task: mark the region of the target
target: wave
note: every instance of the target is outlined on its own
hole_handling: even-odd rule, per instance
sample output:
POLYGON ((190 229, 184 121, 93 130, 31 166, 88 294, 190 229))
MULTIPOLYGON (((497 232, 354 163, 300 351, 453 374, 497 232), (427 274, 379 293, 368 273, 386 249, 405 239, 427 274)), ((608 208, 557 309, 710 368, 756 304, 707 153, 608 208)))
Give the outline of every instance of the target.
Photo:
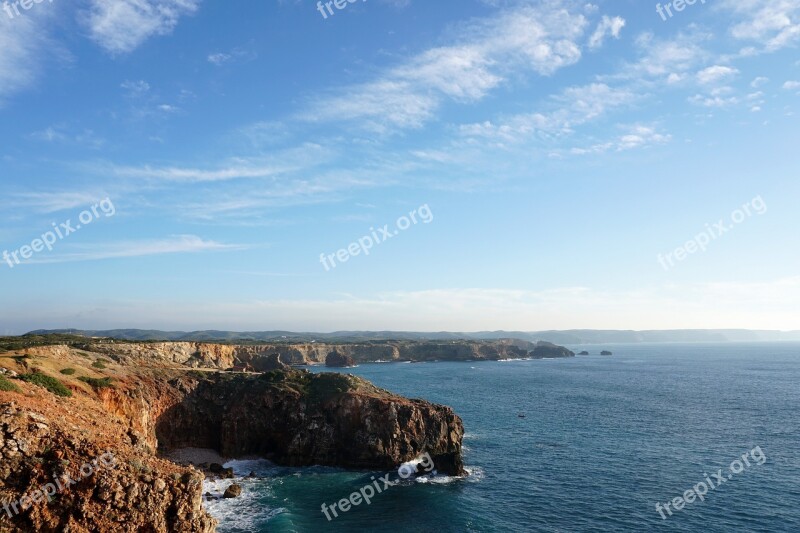
POLYGON ((465 470, 468 474, 464 476, 454 476, 434 474, 429 474, 424 476, 420 476, 414 479, 414 482, 425 484, 448 484, 456 482, 468 482, 472 483, 479 482, 484 478, 484 472, 482 468, 475 466, 473 467, 465 466, 465 470))

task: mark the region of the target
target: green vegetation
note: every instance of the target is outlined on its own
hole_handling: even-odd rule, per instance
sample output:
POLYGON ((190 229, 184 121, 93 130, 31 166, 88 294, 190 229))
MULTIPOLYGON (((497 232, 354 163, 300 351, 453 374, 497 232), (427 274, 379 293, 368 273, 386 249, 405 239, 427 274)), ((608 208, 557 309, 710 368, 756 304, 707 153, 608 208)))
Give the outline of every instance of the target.
POLYGON ((354 388, 354 384, 348 376, 336 373, 325 373, 321 374, 316 374, 310 382, 308 390, 309 400, 313 403, 321 403, 326 401, 339 394, 345 393, 354 388))
POLYGON ((113 388, 114 386, 112 383, 112 378, 108 377, 100 378, 95 378, 83 376, 78 378, 79 380, 84 382, 90 385, 93 389, 113 388))
POLYGON ((0 374, 0 391, 11 392, 20 392, 19 388, 16 384, 9 380, 4 376, 0 374))
POLYGON ((93 362, 91 366, 98 369, 105 369, 107 368, 105 364, 102 360, 98 360, 94 362, 93 362))
POLYGON ((332 373, 313 374, 305 371, 287 371, 274 370, 263 374, 257 378, 268 382, 277 389, 294 391, 308 397, 309 403, 316 404, 322 403, 337 395, 357 388, 358 383, 356 379, 344 374, 332 373))
POLYGON ((68 334, 27 334, 22 336, 12 337, 0 337, 0 351, 4 351, 21 350, 26 348, 38 346, 67 345, 75 347, 83 347, 93 340, 83 336, 68 334))
POLYGON ((76 369, 72 368, 65 368, 60 371, 61 374, 70 376, 75 374, 76 373, 76 369))
POLYGON ((63 383, 53 377, 38 373, 31 373, 29 374, 23 374, 18 377, 22 380, 37 385, 44 388, 57 396, 66 397, 71 397, 72 393, 63 383))

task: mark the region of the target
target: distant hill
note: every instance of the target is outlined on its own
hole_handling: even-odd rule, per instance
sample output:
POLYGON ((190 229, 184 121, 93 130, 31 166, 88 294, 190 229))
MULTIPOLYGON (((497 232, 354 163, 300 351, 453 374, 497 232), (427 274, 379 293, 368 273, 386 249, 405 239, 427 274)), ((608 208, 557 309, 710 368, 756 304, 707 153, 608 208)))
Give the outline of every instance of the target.
POLYGON ((185 341, 254 343, 259 342, 336 342, 340 343, 396 340, 394 341, 493 340, 514 338, 533 342, 544 341, 562 345, 599 344, 610 343, 615 344, 653 342, 735 342, 758 341, 800 341, 800 331, 747 330, 743 329, 653 330, 638 331, 628 330, 575 330, 530 332, 510 331, 489 331, 469 333, 449 332, 344 331, 325 333, 277 331, 242 332, 207 330, 190 332, 130 329, 96 330, 61 329, 57 330, 35 330, 30 334, 59 334, 104 337, 135 341, 185 341))

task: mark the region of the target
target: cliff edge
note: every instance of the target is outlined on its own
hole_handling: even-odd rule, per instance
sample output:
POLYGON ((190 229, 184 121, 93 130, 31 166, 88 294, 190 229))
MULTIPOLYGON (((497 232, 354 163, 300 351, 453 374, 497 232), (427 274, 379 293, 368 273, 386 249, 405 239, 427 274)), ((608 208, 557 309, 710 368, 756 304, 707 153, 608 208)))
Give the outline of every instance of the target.
MULTIPOLYGON (((304 370, 273 370, 262 372, 222 372, 218 366, 233 367, 240 361, 226 359, 232 347, 221 346, 207 368, 187 368, 169 355, 163 357, 150 346, 136 350, 128 343, 119 352, 108 346, 102 352, 67 346, 45 346, 0 353, 0 531, 99 531, 214 532, 217 523, 202 508, 202 472, 192 467, 181 467, 161 458, 159 453, 182 447, 212 448, 225 457, 257 455, 285 465, 300 466, 319 464, 364 469, 391 469, 428 451, 439 473, 463 475, 462 450, 463 424, 449 407, 399 397, 355 376, 339 374, 313 374, 304 370)), ((187 365, 199 361, 190 356, 187 365)), ((273 364, 281 358, 267 357, 273 364)))

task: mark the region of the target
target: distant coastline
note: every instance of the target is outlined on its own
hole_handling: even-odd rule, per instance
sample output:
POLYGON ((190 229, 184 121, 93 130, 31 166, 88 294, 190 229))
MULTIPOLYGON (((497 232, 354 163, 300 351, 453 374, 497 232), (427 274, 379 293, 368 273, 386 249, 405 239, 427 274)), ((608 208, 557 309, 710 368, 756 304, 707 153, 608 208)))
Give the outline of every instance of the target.
POLYGON ((189 332, 133 329, 94 330, 64 329, 42 330, 29 332, 33 334, 71 334, 92 337, 103 337, 135 341, 181 341, 247 344, 260 343, 294 343, 303 342, 354 343, 390 341, 487 341, 507 339, 517 339, 532 342, 543 341, 561 345, 659 343, 716 342, 800 341, 800 330, 789 331, 736 329, 686 329, 664 330, 596 330, 588 329, 529 331, 440 332, 366 331, 340 331, 327 333, 279 331, 229 331, 207 330, 189 332))

